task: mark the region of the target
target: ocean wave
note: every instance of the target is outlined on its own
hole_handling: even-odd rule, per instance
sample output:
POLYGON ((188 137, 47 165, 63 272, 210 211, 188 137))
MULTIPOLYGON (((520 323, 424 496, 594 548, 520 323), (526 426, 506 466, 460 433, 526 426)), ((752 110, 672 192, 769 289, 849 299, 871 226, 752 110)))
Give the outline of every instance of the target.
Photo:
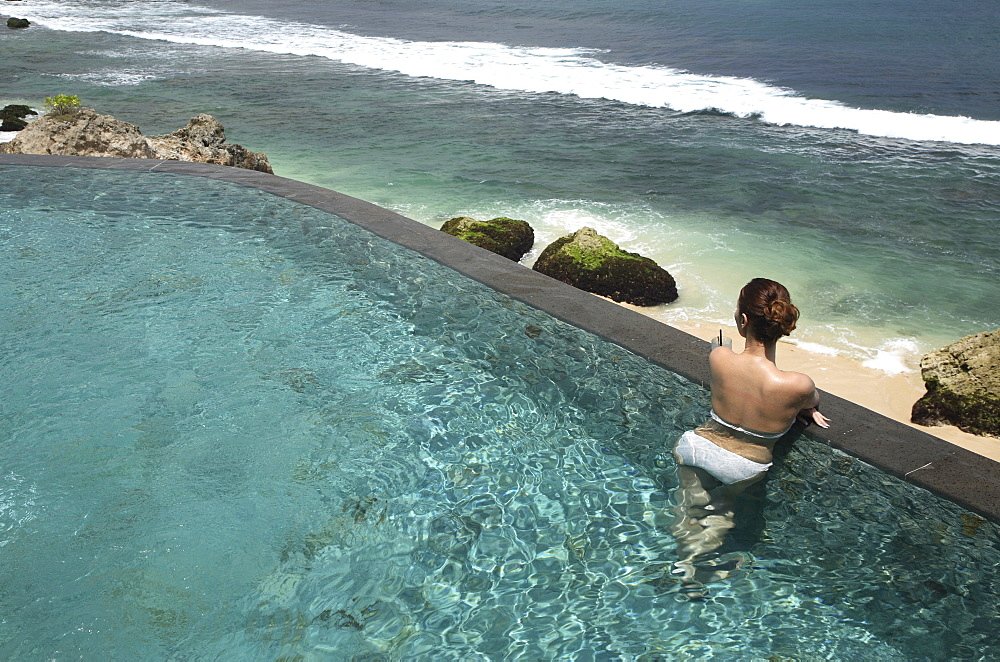
POLYGON ((633 66, 602 61, 593 49, 524 47, 482 42, 423 42, 354 34, 328 27, 231 14, 175 2, 153 1, 97 4, 36 0, 18 12, 39 25, 61 31, 101 31, 144 39, 300 56, 315 56, 368 68, 412 76, 469 82, 509 91, 567 94, 590 99, 605 99, 638 106, 669 108, 682 113, 715 112, 777 125, 850 130, 877 137, 970 144, 1000 145, 1000 121, 855 108, 833 100, 806 98, 791 90, 746 78, 696 74, 665 66, 633 66))
POLYGON ((916 372, 914 365, 918 364, 922 351, 921 345, 912 338, 897 338, 884 341, 872 357, 862 362, 862 366, 882 371, 888 374, 896 374, 916 372))
POLYGON ((795 345, 801 349, 810 353, 826 356, 837 356, 842 353, 837 349, 828 345, 816 342, 802 341, 794 339, 789 339, 788 342, 795 345))

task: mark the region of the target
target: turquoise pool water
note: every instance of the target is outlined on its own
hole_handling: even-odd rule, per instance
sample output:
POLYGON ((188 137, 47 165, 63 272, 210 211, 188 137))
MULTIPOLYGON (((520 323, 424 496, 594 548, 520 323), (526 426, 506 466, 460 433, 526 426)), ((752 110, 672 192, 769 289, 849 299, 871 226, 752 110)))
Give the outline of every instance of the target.
POLYGON ((675 436, 703 420, 708 405, 705 391, 599 338, 567 325, 325 212, 251 189, 192 177, 52 168, 0 168, 0 554, 0 657, 30 659, 661 659, 983 659, 1000 654, 995 635, 1000 619, 1000 537, 997 526, 803 436, 779 459, 768 481, 747 495, 723 554, 742 559, 741 569, 699 602, 686 599, 669 570, 677 555, 668 530, 675 477, 668 448, 675 436))

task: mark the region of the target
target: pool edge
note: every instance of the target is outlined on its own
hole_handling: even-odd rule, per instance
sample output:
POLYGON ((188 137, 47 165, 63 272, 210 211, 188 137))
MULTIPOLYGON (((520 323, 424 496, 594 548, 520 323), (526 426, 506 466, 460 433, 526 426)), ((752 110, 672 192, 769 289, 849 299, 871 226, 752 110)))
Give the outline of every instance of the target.
MULTIPOLYGON (((424 255, 498 291, 599 336, 703 386, 708 383, 707 342, 654 319, 568 285, 389 210, 322 187, 266 173, 232 167, 189 162, 122 158, 0 154, 0 165, 74 168, 159 172, 208 178, 254 188, 335 214, 375 234, 424 255)), ((888 418, 848 400, 823 392, 823 410, 838 424, 831 430, 812 429, 809 435, 880 469, 948 499, 995 522, 1000 522, 1000 463, 888 418)))

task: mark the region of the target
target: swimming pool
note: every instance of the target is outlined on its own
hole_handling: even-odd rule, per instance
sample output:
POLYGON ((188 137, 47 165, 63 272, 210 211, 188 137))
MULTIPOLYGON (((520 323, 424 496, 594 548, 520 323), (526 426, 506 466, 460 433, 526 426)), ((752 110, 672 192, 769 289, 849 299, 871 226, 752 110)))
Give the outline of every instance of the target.
POLYGON ((749 493, 724 553, 743 558, 742 569, 700 602, 684 599, 669 571, 675 557, 669 495, 676 483, 667 447, 677 434, 701 421, 708 407, 705 390, 639 357, 311 206, 236 185, 169 174, 7 166, 0 170, 0 322, 3 334, 0 458, 0 652, 5 657, 440 659, 701 659, 714 656, 744 659, 979 659, 1000 654, 994 635, 1000 622, 998 526, 806 437, 797 440, 760 489, 749 493))

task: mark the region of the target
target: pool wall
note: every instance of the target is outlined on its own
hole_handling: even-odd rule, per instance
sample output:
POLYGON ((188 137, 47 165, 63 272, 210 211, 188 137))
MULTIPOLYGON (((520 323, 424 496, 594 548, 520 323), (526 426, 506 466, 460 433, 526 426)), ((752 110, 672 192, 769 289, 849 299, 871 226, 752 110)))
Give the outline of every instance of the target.
MULTIPOLYGON (((650 361, 704 386, 708 384, 707 342, 605 299, 577 289, 507 259, 378 206, 327 189, 278 176, 238 168, 187 162, 116 158, 29 155, 0 155, 0 167, 9 165, 159 172, 220 180, 257 189, 337 215, 377 235, 422 254, 496 290, 619 345, 650 361)), ((887 472, 951 500, 994 521, 1000 523, 1000 464, 994 461, 886 417, 844 399, 824 392, 822 409, 837 423, 830 430, 810 429, 809 435, 887 472)))

